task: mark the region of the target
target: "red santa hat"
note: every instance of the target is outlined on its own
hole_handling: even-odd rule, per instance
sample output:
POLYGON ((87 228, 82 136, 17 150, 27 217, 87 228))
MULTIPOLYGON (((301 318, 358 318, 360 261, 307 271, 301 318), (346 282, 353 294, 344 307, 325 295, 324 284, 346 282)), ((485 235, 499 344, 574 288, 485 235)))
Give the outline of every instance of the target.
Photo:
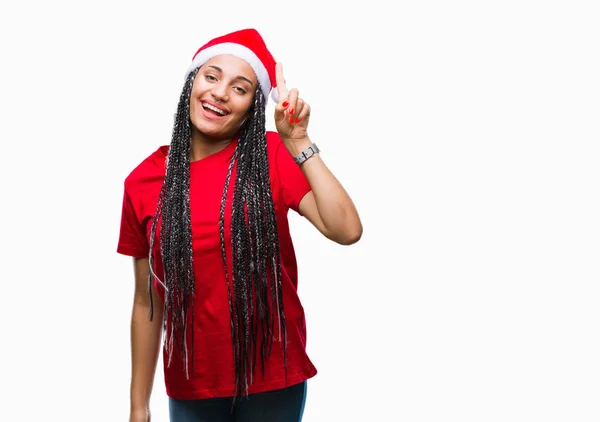
POLYGON ((275 67, 276 63, 273 57, 260 34, 254 29, 243 29, 213 39, 201 47, 193 57, 192 62, 185 75, 185 79, 193 71, 213 57, 223 54, 229 54, 244 60, 251 66, 262 88, 263 93, 267 101, 270 93, 274 101, 278 103, 276 84, 275 67))

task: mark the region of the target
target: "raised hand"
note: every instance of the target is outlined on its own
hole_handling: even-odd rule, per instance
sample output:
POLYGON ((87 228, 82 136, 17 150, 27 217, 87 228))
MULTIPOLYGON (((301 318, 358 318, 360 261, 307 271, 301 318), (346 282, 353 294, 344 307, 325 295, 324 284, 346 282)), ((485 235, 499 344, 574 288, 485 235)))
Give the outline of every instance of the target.
POLYGON ((275 106, 275 120, 276 128, 280 136, 285 143, 292 142, 298 142, 306 140, 308 136, 307 130, 310 114, 310 106, 299 95, 298 89, 294 88, 288 91, 283 74, 281 63, 276 63, 276 82, 277 86, 279 103, 275 106))

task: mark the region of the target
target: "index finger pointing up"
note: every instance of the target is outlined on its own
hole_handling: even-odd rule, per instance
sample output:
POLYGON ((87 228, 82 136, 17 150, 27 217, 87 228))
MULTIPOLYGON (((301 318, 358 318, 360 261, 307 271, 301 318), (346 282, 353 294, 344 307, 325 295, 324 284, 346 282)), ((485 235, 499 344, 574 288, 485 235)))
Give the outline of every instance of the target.
POLYGON ((279 101, 285 100, 287 97, 288 92, 283 74, 282 65, 281 63, 276 63, 276 81, 278 93, 279 101))

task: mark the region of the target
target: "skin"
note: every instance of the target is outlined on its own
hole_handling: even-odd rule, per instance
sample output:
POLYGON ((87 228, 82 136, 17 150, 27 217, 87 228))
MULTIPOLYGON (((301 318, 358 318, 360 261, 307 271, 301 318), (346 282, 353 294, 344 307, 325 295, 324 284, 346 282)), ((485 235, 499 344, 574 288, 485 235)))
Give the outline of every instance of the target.
POLYGON ((190 119, 192 123, 192 134, 191 161, 201 159, 225 148, 233 140, 244 120, 249 117, 249 111, 253 102, 254 92, 257 85, 257 79, 250 65, 243 60, 231 55, 219 55, 207 61, 199 70, 193 84, 190 101, 190 119), (202 106, 202 102, 208 102, 217 107, 226 110, 228 114, 224 117, 216 120, 205 117, 205 111, 202 106))
MULTIPOLYGON (((256 87, 257 79, 250 65, 243 60, 231 55, 219 55, 206 62, 200 69, 195 79, 190 100, 190 117, 193 125, 191 161, 200 159, 225 148, 231 142, 245 118, 249 117, 249 111, 253 101, 253 93, 256 87), (208 101, 229 113, 218 121, 204 117, 202 101, 208 101)), ((299 210, 325 237, 342 245, 349 245, 357 242, 362 235, 362 225, 356 209, 346 190, 328 168, 318 153, 302 164, 301 168, 310 184, 312 189, 302 200, 299 205, 299 210)), ((279 101, 275 109, 275 121, 277 130, 290 154, 295 156, 312 144, 307 131, 311 110, 309 104, 300 97, 298 89, 287 90, 281 63, 276 65, 276 73, 279 101)))
POLYGON ((150 310, 150 300, 147 293, 147 287, 149 272, 149 258, 133 258, 135 283, 134 298, 131 322, 131 341, 132 375, 130 390, 130 422, 147 422, 151 420, 149 404, 159 353, 162 335, 161 326, 163 315, 163 309, 160 305, 160 300, 155 289, 152 289, 154 315, 152 321, 147 321, 150 310))
MULTIPOLYGON (((312 189, 301 201, 299 205, 299 211, 305 217, 326 237, 331 240, 343 245, 350 245, 357 242, 361 238, 363 229, 358 213, 350 197, 341 184, 325 164, 320 154, 315 154, 300 166, 312 189)), ((307 132, 311 109, 308 103, 299 97, 299 92, 296 88, 288 90, 283 73, 282 66, 279 62, 276 67, 276 79, 279 102, 275 108, 275 121, 277 130, 291 156, 295 156, 313 144, 307 132)))
MULTIPOLYGON (((231 55, 219 55, 207 61, 200 69, 194 81, 190 101, 190 119, 192 123, 192 139, 190 160, 195 161, 220 151, 231 143, 244 121, 249 115, 257 80, 252 68, 244 61, 231 55), (214 119, 206 116, 202 102, 208 102, 228 112, 225 117, 214 119)), ((152 322, 148 321, 150 302, 146 291, 149 272, 148 258, 134 258, 135 288, 131 327, 132 363, 131 401, 130 422, 150 422, 149 402, 161 343, 162 308, 156 292, 153 287, 154 318, 152 322)), ((327 238, 343 245, 355 244, 362 235, 362 225, 356 209, 346 190, 328 168, 318 153, 300 165, 312 189, 300 202, 299 211, 327 238)), ((281 64, 277 64, 276 75, 279 102, 275 107, 274 117, 277 130, 290 155, 295 156, 312 144, 307 131, 311 109, 308 103, 301 98, 297 89, 287 89, 281 64)))

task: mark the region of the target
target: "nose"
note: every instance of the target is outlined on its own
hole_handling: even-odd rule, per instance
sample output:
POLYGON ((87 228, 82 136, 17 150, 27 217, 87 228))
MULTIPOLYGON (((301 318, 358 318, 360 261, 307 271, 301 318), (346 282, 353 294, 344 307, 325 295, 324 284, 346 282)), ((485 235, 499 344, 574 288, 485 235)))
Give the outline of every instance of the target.
POLYGON ((219 101, 222 102, 227 101, 228 98, 227 93, 227 89, 226 84, 222 83, 215 83, 212 88, 211 93, 215 101, 219 101))

